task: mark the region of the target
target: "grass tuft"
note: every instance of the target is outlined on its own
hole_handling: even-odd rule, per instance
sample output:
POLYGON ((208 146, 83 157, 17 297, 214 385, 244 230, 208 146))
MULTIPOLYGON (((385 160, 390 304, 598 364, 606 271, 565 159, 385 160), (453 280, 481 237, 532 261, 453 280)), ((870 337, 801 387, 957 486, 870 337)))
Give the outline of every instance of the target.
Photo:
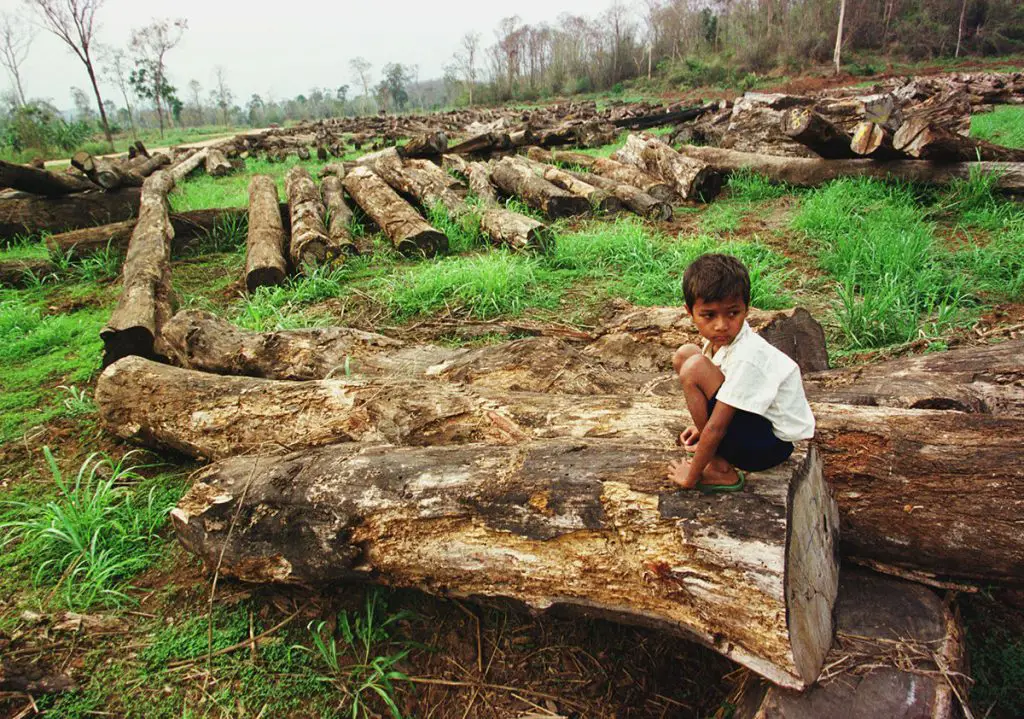
POLYGON ((745 168, 743 168, 730 174, 727 184, 730 199, 748 202, 759 202, 765 200, 774 199, 794 193, 794 189, 784 184, 773 183, 766 177, 745 168))

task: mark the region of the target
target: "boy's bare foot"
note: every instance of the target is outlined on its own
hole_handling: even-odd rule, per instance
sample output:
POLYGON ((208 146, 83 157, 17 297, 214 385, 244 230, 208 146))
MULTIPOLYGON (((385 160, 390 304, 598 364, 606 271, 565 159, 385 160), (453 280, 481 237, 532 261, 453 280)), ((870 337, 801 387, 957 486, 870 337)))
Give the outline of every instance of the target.
POLYGON ((689 459, 681 459, 670 462, 667 478, 679 486, 684 489, 693 489, 695 485, 687 482, 687 477, 689 473, 690 463, 689 459))
MULTIPOLYGON (((700 482, 701 485, 733 485, 740 481, 737 473, 734 467, 720 457, 715 457, 705 468, 702 474, 700 482)), ((690 466, 690 460, 686 458, 670 462, 667 478, 684 489, 694 489, 697 485, 687 482, 690 466)))

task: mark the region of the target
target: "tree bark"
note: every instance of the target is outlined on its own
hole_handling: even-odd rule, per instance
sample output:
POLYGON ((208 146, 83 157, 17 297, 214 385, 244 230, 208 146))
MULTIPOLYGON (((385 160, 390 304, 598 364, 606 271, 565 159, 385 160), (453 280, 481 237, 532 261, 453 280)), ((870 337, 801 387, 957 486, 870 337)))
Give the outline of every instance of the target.
POLYGON ((170 164, 170 159, 165 153, 157 153, 153 155, 139 155, 142 159, 137 166, 134 167, 134 172, 141 177, 147 177, 156 171, 170 164))
POLYGON ((141 188, 123 188, 115 192, 85 192, 56 197, 47 197, 11 192, 0 194, 0 239, 9 239, 17 235, 43 232, 60 233, 107 223, 124 221, 137 215, 141 188))
POLYGON ((203 148, 192 153, 174 164, 169 170, 176 184, 181 182, 191 173, 201 165, 205 163, 209 148, 203 148))
POLYGON ((402 157, 411 158, 439 157, 448 151, 448 142, 446 134, 442 131, 434 131, 414 136, 406 145, 397 149, 402 157))
MULTIPOLYGON (((406 445, 444 445, 483 441, 501 443, 548 439, 599 439, 669 449, 690 420, 679 398, 629 394, 568 396, 545 393, 513 393, 418 380, 331 380, 292 382, 212 375, 128 357, 107 369, 97 382, 96 399, 104 425, 116 435, 153 447, 173 449, 195 457, 218 458, 241 454, 303 449, 343 442, 387 442, 406 445)), ((940 411, 813 404, 818 424, 817 441, 826 459, 825 472, 840 505, 843 554, 909 570, 947 577, 1018 583, 1024 575, 1024 557, 1018 536, 1024 517, 1024 458, 1017 449, 1024 432, 1024 418, 940 411)))
POLYGON ((490 175, 491 181, 506 194, 519 196, 531 206, 541 211, 551 220, 578 215, 584 215, 590 212, 590 203, 584 198, 575 196, 553 185, 549 182, 535 175, 529 167, 525 167, 511 158, 506 158, 491 166, 490 175))
POLYGON ((205 160, 205 170, 207 174, 213 177, 220 177, 231 173, 234 169, 221 150, 212 147, 207 149, 207 154, 205 160))
POLYGON ((433 256, 448 249, 448 239, 444 234, 432 227, 405 201, 394 192, 383 180, 367 167, 357 167, 347 174, 343 181, 343 185, 353 199, 390 239, 398 251, 404 254, 433 256))
POLYGON ((671 492, 660 475, 671 454, 665 451, 610 443, 537 442, 511 447, 479 446, 415 448, 338 446, 279 458, 237 458, 206 468, 172 514, 174 529, 185 546, 224 574, 255 582, 287 582, 321 586, 343 580, 376 578, 392 586, 416 587, 448 596, 506 596, 543 610, 558 604, 582 607, 625 622, 653 626, 700 641, 782 685, 800 690, 816 678, 832 638, 832 615, 838 571, 833 553, 835 512, 815 453, 765 474, 755 490, 722 502, 681 491, 671 492))
POLYGON ((87 175, 92 182, 108 191, 114 190, 120 187, 137 187, 143 185, 143 177, 136 173, 124 170, 115 163, 103 158, 94 157, 86 152, 78 152, 71 159, 71 165, 80 170, 87 175))
POLYGON ((285 190, 290 210, 291 234, 289 255, 292 265, 296 271, 305 271, 306 266, 313 267, 321 265, 333 259, 341 254, 341 248, 334 245, 327 234, 323 219, 325 209, 318 189, 308 171, 302 166, 294 166, 287 174, 285 180, 285 190))
POLYGON ((527 154, 531 159, 551 164, 574 165, 591 173, 635 187, 663 202, 669 203, 677 200, 678 196, 670 184, 661 179, 632 166, 607 158, 597 158, 586 154, 566 151, 547 151, 540 148, 530 148, 527 154))
POLYGON ((573 194, 587 199, 593 209, 608 213, 617 213, 623 211, 625 207, 624 203, 614 194, 605 189, 589 183, 572 174, 558 168, 540 163, 534 163, 533 165, 542 178, 573 194))
POLYGON ((626 144, 612 156, 614 160, 630 164, 646 172, 657 176, 670 183, 677 194, 684 199, 710 202, 720 191, 722 183, 721 174, 705 162, 681 155, 666 144, 651 136, 631 134, 627 139, 626 144))
POLYGON ((841 0, 839 17, 837 29, 837 34, 833 60, 836 75, 840 75, 841 61, 841 55, 846 4, 846 0, 841 0))
POLYGON ((894 148, 920 160, 945 163, 954 162, 975 162, 979 160, 999 162, 1024 163, 1024 149, 1008 148, 956 134, 933 122, 926 117, 914 116, 904 122, 896 132, 893 139, 894 148))
POLYGON ((656 199, 647 193, 631 185, 623 183, 595 174, 579 172, 571 172, 572 175, 588 183, 603 189, 618 198, 624 206, 633 212, 651 221, 668 221, 672 215, 672 207, 667 203, 656 199))
POLYGON ((882 717, 918 717, 922 719, 950 719, 959 715, 957 699, 950 682, 965 696, 966 682, 957 674, 966 670, 964 635, 959 619, 934 592, 923 586, 843 567, 836 604, 836 642, 824 661, 826 669, 815 686, 800 694, 776 687, 744 671, 725 705, 731 709, 728 715, 720 711, 715 719, 808 719, 812 717, 842 717, 846 719, 878 719, 882 717))
POLYGON ((29 193, 51 197, 98 189, 93 182, 65 173, 55 173, 25 165, 20 165, 0 160, 0 187, 7 187, 29 193))
POLYGON ((508 134, 500 132, 492 132, 488 131, 471 137, 447 149, 447 153, 462 155, 480 155, 489 154, 496 151, 509 150, 512 146, 511 140, 508 134))
POLYGON ((787 136, 805 145, 822 157, 829 159, 838 159, 851 158, 855 156, 851 149, 851 137, 809 107, 790 109, 783 114, 782 129, 787 136))
POLYGON ((158 171, 146 179, 141 196, 139 219, 133 231, 123 268, 123 286, 122 293, 108 323, 100 332, 104 345, 103 368, 131 354, 154 359, 163 356, 156 345, 163 325, 173 314, 174 295, 171 283, 170 252, 173 230, 169 217, 168 194, 174 186, 173 177, 166 171, 158 171))
MULTIPOLYGON (((58 253, 77 259, 108 248, 119 251, 126 252, 136 220, 126 220, 121 222, 91 227, 46 236, 46 243, 51 252, 58 253)), ((203 237, 216 228, 218 224, 230 218, 246 216, 247 212, 244 208, 214 208, 170 215, 174 236, 172 243, 172 256, 180 253, 187 249, 192 240, 203 237)))
POLYGON ((892 179, 944 186, 956 180, 970 179, 972 171, 994 175, 994 187, 1000 190, 1017 193, 1024 192, 1024 163, 1010 162, 982 162, 939 164, 917 160, 882 162, 871 160, 832 160, 762 155, 709 147, 682 146, 678 152, 702 161, 724 173, 746 168, 766 176, 772 181, 803 187, 816 187, 841 177, 871 177, 883 180, 892 179))
POLYGON ((249 183, 249 200, 247 250, 245 272, 245 282, 248 293, 254 293, 259 286, 281 285, 287 275, 287 262, 285 258, 286 235, 283 228, 276 184, 271 177, 264 175, 255 175, 249 183))
POLYGON ((486 204, 497 204, 497 195, 494 188, 489 179, 489 173, 485 165, 477 162, 469 162, 457 155, 446 153, 443 157, 443 169, 457 172, 467 179, 470 191, 486 204))
POLYGON ((351 234, 349 228, 353 215, 344 198, 344 193, 341 178, 335 175, 329 175, 322 180, 321 189, 324 204, 329 216, 327 231, 331 244, 347 254, 357 254, 361 252, 351 234))

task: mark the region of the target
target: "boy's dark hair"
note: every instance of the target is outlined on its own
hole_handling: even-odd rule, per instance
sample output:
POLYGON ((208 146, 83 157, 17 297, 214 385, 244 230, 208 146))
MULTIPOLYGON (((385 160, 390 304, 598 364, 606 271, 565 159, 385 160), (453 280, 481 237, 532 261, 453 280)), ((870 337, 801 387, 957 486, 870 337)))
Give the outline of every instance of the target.
POLYGON ((741 297, 745 305, 750 306, 751 285, 748 270, 736 257, 715 253, 702 255, 689 265, 685 271, 682 284, 685 301, 688 308, 692 309, 698 299, 708 302, 720 301, 735 297, 741 297))

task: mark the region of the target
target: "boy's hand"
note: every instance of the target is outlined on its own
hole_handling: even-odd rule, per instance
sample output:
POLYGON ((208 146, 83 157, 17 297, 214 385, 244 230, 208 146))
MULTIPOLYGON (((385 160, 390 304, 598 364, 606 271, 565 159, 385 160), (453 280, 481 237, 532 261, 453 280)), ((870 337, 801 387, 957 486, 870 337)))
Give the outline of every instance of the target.
POLYGON ((684 430, 679 436, 680 444, 686 449, 693 450, 696 446, 700 438, 700 430, 695 426, 691 425, 684 430))
POLYGON ((684 489, 690 489, 694 486, 686 482, 690 467, 690 462, 685 459, 681 459, 670 462, 667 474, 667 478, 684 489))

